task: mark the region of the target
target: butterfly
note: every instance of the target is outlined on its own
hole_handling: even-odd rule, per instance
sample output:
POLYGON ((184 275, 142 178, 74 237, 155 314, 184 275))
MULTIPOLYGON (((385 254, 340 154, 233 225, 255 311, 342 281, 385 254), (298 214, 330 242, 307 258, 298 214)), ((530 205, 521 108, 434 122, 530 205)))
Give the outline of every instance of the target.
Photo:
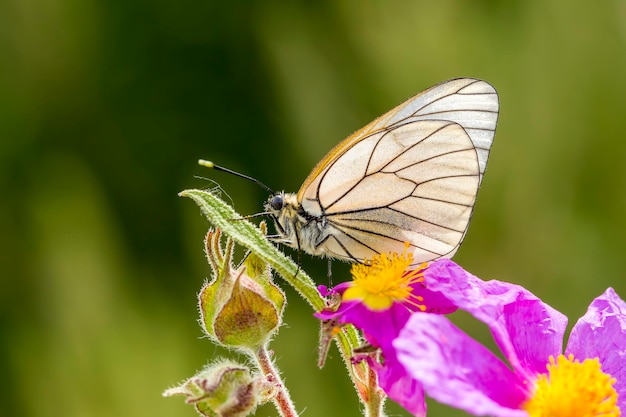
POLYGON ((273 218, 277 232, 273 240, 316 256, 355 262, 362 262, 380 253, 403 253, 407 242, 415 265, 440 258, 450 258, 456 253, 467 232, 477 194, 485 171, 498 120, 499 102, 496 90, 487 82, 471 78, 460 78, 443 82, 414 96, 373 121, 338 144, 315 166, 297 193, 273 192, 258 180, 236 173, 261 185, 272 193, 264 206, 265 214, 273 218))

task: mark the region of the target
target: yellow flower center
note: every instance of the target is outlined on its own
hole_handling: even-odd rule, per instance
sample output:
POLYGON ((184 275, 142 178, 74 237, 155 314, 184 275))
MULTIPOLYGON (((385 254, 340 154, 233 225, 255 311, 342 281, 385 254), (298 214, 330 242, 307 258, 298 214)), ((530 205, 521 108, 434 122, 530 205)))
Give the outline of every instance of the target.
POLYGON ((617 417, 621 414, 617 404, 617 393, 613 387, 616 380, 609 375, 602 372, 598 359, 585 359, 582 363, 575 360, 571 353, 567 359, 564 355, 559 355, 555 363, 554 357, 550 356, 550 362, 547 366, 548 373, 540 375, 536 383, 535 392, 532 398, 525 403, 523 407, 528 413, 530 417, 617 417))
POLYGON ((405 303, 411 310, 425 311, 426 307, 421 304, 423 297, 413 295, 411 285, 424 280, 423 272, 428 264, 424 263, 415 270, 406 271, 413 261, 412 253, 406 253, 409 246, 407 242, 402 254, 395 253, 375 255, 371 261, 367 261, 363 264, 354 264, 351 269, 354 284, 343 293, 343 300, 360 300, 372 310, 384 310, 390 307, 395 302, 405 303))

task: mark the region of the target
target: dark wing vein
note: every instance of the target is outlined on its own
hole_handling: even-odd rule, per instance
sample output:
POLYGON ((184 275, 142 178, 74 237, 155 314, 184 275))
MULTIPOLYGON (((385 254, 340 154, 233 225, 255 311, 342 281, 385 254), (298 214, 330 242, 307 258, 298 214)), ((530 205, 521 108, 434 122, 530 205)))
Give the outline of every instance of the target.
MULTIPOLYGON (((352 230, 361 232, 386 238, 400 243, 404 243, 404 240, 391 236, 359 228, 348 226, 344 226, 333 221, 333 225, 346 236, 363 246, 371 250, 375 253, 380 253, 380 252, 371 247, 356 237, 349 233, 349 230, 352 230)), ((412 241, 410 245, 426 252, 432 253, 438 256, 442 256, 444 254, 437 253, 430 249, 415 245, 412 241)))
MULTIPOLYGON (((437 133, 450 126, 452 123, 444 125, 437 129, 420 140, 405 148, 397 155, 389 161, 388 160, 387 164, 377 171, 368 175, 372 175, 378 172, 382 172, 385 167, 396 161, 399 157, 403 155, 415 147, 421 144, 428 139, 429 139, 437 133)), ((457 150, 449 152, 441 153, 433 156, 429 158, 424 159, 413 164, 402 167, 402 168, 392 172, 396 173, 401 170, 438 157, 456 152, 458 152, 457 150)), ((381 136, 381 140, 389 133, 393 130, 393 129, 389 129, 385 134, 381 136)), ((399 128, 401 126, 395 126, 394 129, 399 128)), ((372 157, 374 152, 370 156, 370 163, 372 157)), ((369 169, 369 161, 367 166, 369 169)), ((379 141, 376 146, 378 146, 379 141)))
MULTIPOLYGON (((472 82, 468 84, 463 86, 457 90, 451 93, 442 96, 437 98, 437 99, 426 102, 423 106, 416 110, 412 115, 413 116, 417 116, 416 114, 421 110, 430 105, 434 103, 442 100, 456 94, 461 94, 463 93, 458 93, 462 90, 478 82, 481 82, 478 80, 473 80, 472 82)), ((464 93, 462 94, 465 95, 472 95, 474 94, 468 93, 464 93)), ((430 113, 424 113, 427 114, 432 114, 430 113)), ((486 93, 484 94, 488 94, 490 93, 486 93)))
MULTIPOLYGON (((449 123, 442 126, 422 138, 418 141, 403 149, 400 153, 390 160, 380 169, 369 174, 365 174, 361 179, 383 171, 384 168, 395 161, 404 154, 449 126, 456 123, 449 121, 449 123)), ((385 128, 375 132, 371 135, 368 135, 365 139, 384 130, 385 132, 377 139, 372 151, 369 156, 368 161, 365 167, 366 173, 369 169, 371 161, 376 149, 384 138, 392 131, 400 127, 400 125, 394 124, 392 128, 385 128)), ((438 154, 410 165, 407 165, 393 172, 396 173, 401 170, 435 158, 459 152, 463 152, 475 148, 466 148, 438 154)), ((342 194, 337 197, 333 202, 324 207, 320 204, 324 215, 326 211, 360 185, 360 181, 349 188, 342 194)), ((326 176, 331 170, 329 169, 324 172, 316 191, 316 198, 319 203, 320 199, 319 193, 326 176)))
MULTIPOLYGON (((390 206, 412 196, 417 198, 434 201, 438 201, 459 206, 468 207, 473 207, 473 206, 446 200, 419 196, 415 196, 411 193, 383 206, 373 206, 361 209, 347 210, 330 213, 324 213, 324 216, 331 218, 339 215, 363 212, 385 208, 392 208, 390 206)), ((421 185, 434 181, 451 178, 473 177, 478 176, 473 174, 466 174, 462 175, 451 175, 438 177, 430 179, 417 183, 410 179, 402 178, 402 179, 413 183, 415 187, 412 192, 413 192, 421 185)))
MULTIPOLYGON (((335 225, 339 225, 343 227, 364 232, 382 236, 381 234, 364 229, 354 227, 348 224, 342 223, 340 220, 364 222, 375 224, 379 224, 388 225, 400 228, 403 228, 396 223, 382 221, 375 219, 349 218, 334 219, 329 215, 329 222, 335 225)), ((447 230, 460 233, 462 233, 466 230, 459 230, 431 221, 413 215, 395 208, 389 207, 382 207, 383 209, 387 209, 403 215, 415 220, 447 230)), ((375 208, 377 209, 363 210, 360 212, 367 211, 379 210, 382 208, 375 208)), ((464 207, 472 207, 470 206, 460 205, 464 207)), ((356 210, 354 213, 358 213, 356 210)))
MULTIPOLYGON (((332 236, 333 240, 338 244, 345 253, 347 257, 357 262, 360 260, 354 256, 346 247, 336 236, 332 236)), ((371 250, 377 254, 381 254, 373 249, 366 245, 363 245, 366 247, 371 250)), ((358 243, 363 244, 351 236, 345 235, 348 237, 354 240, 358 243)))

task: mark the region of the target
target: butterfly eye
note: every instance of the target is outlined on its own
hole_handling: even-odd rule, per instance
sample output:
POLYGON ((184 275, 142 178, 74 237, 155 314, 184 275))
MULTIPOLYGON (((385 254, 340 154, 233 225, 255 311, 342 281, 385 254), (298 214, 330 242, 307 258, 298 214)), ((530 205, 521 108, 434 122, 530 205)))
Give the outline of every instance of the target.
POLYGON ((276 195, 271 198, 271 199, 269 203, 272 209, 277 210, 281 210, 284 206, 284 200, 282 196, 283 195, 276 195))

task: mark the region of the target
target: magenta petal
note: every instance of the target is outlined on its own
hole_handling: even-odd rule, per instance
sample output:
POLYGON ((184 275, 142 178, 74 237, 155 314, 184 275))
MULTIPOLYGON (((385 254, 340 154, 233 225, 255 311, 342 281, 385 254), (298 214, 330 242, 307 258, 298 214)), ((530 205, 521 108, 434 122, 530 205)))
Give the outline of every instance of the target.
POLYGON ((413 285, 413 289, 412 294, 423 298, 423 303, 426 308, 425 312, 440 314, 449 314, 454 312, 458 309, 457 305, 444 294, 438 291, 433 291, 425 286, 423 283, 418 283, 413 285))
POLYGON ((448 259, 432 263, 424 273, 425 285, 433 291, 440 291, 461 309, 466 311, 489 326, 496 342, 515 370, 529 377, 538 372, 544 372, 549 355, 556 356, 562 352, 562 343, 567 321, 566 317, 546 304, 521 286, 494 280, 486 282, 470 274, 448 259))
POLYGON ((404 306, 400 304, 394 304, 388 309, 383 312, 374 311, 370 310, 362 304, 358 304, 355 308, 351 309, 349 314, 346 314, 343 319, 345 322, 350 323, 361 330, 369 343, 374 346, 382 348, 384 354, 390 346, 391 341, 396 338, 412 313, 404 306))
POLYGON ((483 346, 463 333, 446 318, 438 315, 424 313, 412 315, 399 337, 393 342, 399 364, 403 366, 405 372, 420 383, 428 395, 440 402, 462 409, 474 415, 488 415, 498 417, 527 417, 527 413, 519 409, 528 397, 527 385, 498 358, 483 346))
POLYGON ((502 306, 502 318, 497 323, 499 337, 496 338, 499 346, 510 346, 519 364, 519 370, 526 370, 526 376, 545 372, 549 357, 559 355, 562 351, 563 337, 567 323, 567 318, 538 299, 520 299, 502 306))
POLYGON ((385 392, 389 398, 399 404, 413 415, 417 417, 425 417, 427 408, 423 389, 418 381, 414 379, 405 373, 403 368, 397 362, 394 356, 385 360, 385 365, 372 364, 377 373, 379 385, 385 392))
POLYGON ((623 363, 626 356, 626 304, 615 292, 612 288, 608 288, 605 292, 594 300, 590 305, 585 315, 581 317, 572 329, 565 354, 573 354, 575 358, 581 361, 587 358, 598 358, 601 364, 602 371, 609 374, 617 380, 614 386, 618 394, 618 405, 622 411, 626 409, 626 368, 623 363))
MULTIPOLYGON (((337 311, 323 310, 313 315, 318 318, 324 320, 336 320, 338 324, 352 324, 363 332, 368 341, 374 346, 383 348, 391 342, 397 335, 416 308, 409 304, 394 302, 391 307, 383 310, 373 310, 358 299, 343 300, 337 311)), ((439 291, 431 291, 420 282, 412 284, 412 293, 415 298, 422 297, 426 306, 426 311, 439 314, 448 314, 457 310, 457 306, 439 291)), ((333 294, 343 294, 353 283, 347 282, 338 285, 331 290, 323 286, 318 287, 322 295, 327 296, 333 294)))
POLYGON ((333 311, 323 310, 314 314, 315 317, 324 320, 336 320, 338 324, 352 324, 362 331, 369 343, 376 347, 380 347, 384 350, 389 346, 391 342, 399 333, 412 313, 404 306, 400 304, 394 304, 388 309, 381 311, 370 310, 366 305, 357 300, 343 301, 337 311, 333 311))

